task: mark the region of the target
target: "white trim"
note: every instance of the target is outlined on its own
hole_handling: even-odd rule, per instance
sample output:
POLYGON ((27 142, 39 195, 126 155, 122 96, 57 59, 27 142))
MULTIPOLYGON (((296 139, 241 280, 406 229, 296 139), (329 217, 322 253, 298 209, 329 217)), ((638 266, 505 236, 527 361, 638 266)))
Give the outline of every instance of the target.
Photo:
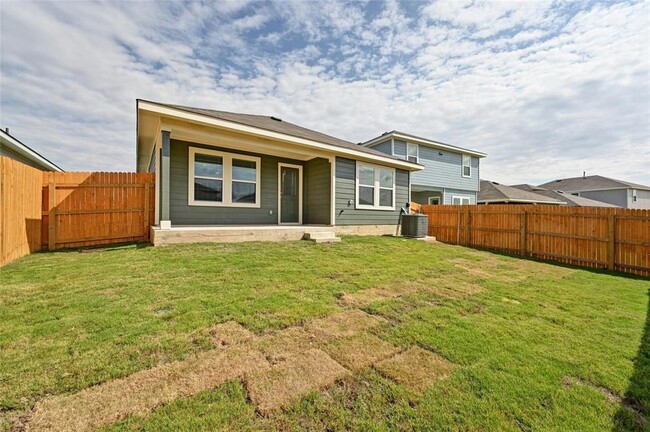
POLYGON ((391 156, 395 156, 395 149, 394 142, 394 138, 391 138, 390 143, 391 141, 391 156))
POLYGON ((420 165, 405 161, 368 153, 350 148, 346 148, 298 137, 293 136, 278 132, 270 131, 266 129, 250 126, 228 121, 217 119, 207 116, 159 105, 153 102, 138 100, 138 110, 154 112, 163 115, 180 118, 193 122, 211 125, 225 129, 262 137, 291 143, 312 148, 344 155, 353 156, 354 159, 363 159, 377 162, 410 170, 420 170, 424 168, 420 165))
POLYGON ((428 205, 441 205, 441 196, 429 196, 428 195, 427 200, 428 205), (436 200, 439 202, 437 204, 433 204, 431 199, 436 200))
POLYGON ((470 155, 462 154, 461 157, 461 173, 462 177, 467 178, 471 178, 472 171, 471 160, 472 159, 470 155), (464 167, 468 166, 470 171, 469 175, 465 175, 464 167), (467 157, 469 162, 468 165, 465 165, 465 161, 467 157))
POLYGON ((434 141, 407 135, 405 135, 395 132, 391 132, 391 133, 380 136, 361 144, 362 146, 367 147, 383 140, 390 136, 390 137, 425 145, 436 148, 447 150, 451 152, 463 154, 467 154, 481 158, 487 156, 487 154, 481 152, 460 148, 442 143, 434 141))
POLYGON ((11 150, 15 152, 48 171, 63 172, 62 169, 39 154, 3 130, 0 130, 0 141, 2 141, 2 145, 7 147, 11 150))
POLYGON ((356 161, 355 190, 355 209, 380 210, 395 210, 396 180, 396 171, 394 168, 378 165, 370 164, 358 161, 356 161), (374 170, 374 186, 373 184, 374 195, 373 199, 374 205, 359 204, 359 186, 360 188, 359 179, 359 171, 361 167, 370 168, 374 170), (389 189, 384 187, 380 187, 380 170, 388 170, 392 171, 392 204, 390 207, 386 206, 380 206, 380 189, 389 189))
POLYGON ((260 208, 261 202, 261 198, 260 194, 261 188, 261 158, 257 157, 202 148, 194 147, 189 147, 188 164, 188 206, 195 206, 233 207, 246 208, 260 208), (223 167, 222 188, 222 202, 204 201, 198 201, 194 199, 194 161, 196 153, 222 157, 223 167), (251 181, 232 180, 232 159, 252 161, 256 163, 256 199, 255 203, 232 203, 232 182, 239 182, 254 183, 251 181))
POLYGON ((303 209, 303 168, 301 165, 297 165, 279 162, 278 165, 278 194, 278 225, 302 225, 303 209), (299 175, 299 182, 298 195, 299 199, 298 216, 298 222, 282 222, 281 219, 282 210, 281 207, 281 170, 282 167, 286 167, 291 168, 298 169, 299 175))

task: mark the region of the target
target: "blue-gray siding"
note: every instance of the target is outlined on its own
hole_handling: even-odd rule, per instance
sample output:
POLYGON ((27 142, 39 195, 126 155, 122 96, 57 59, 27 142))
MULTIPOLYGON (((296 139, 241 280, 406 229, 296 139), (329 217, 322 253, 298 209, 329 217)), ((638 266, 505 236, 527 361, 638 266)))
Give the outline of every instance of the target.
POLYGON ((336 221, 336 225, 366 225, 371 224, 384 225, 397 224, 399 217, 400 208, 404 206, 409 200, 409 193, 408 189, 409 181, 409 171, 396 169, 395 202, 395 210, 390 211, 386 210, 378 210, 356 209, 356 163, 354 160, 338 157, 336 159, 336 171, 335 194, 336 206, 335 211, 336 221))
POLYGON ((188 167, 189 147, 201 147, 232 152, 232 149, 221 149, 190 143, 172 140, 171 145, 170 178, 170 216, 172 224, 181 225, 204 224, 277 224, 278 198, 277 190, 278 176, 278 163, 282 162, 299 165, 303 165, 301 161, 279 158, 272 156, 255 154, 239 151, 235 153, 247 154, 261 157, 261 208, 253 208, 221 207, 207 206, 188 206, 188 167))
POLYGON ((425 167, 423 170, 414 172, 411 181, 412 185, 427 185, 446 188, 469 191, 478 191, 480 182, 479 167, 479 159, 475 157, 471 157, 471 177, 462 177, 462 154, 445 151, 426 146, 419 145, 419 163, 425 167))
POLYGON ((407 144, 405 141, 398 140, 394 140, 393 147, 394 145, 394 155, 400 157, 405 158, 406 156, 407 144))
POLYGON ((304 174, 303 187, 304 191, 303 212, 303 224, 330 224, 331 213, 330 209, 331 193, 331 169, 329 160, 321 158, 316 158, 304 163, 304 174))
POLYGON ((391 154, 391 140, 389 140, 370 146, 370 147, 378 151, 380 151, 387 154, 391 154))

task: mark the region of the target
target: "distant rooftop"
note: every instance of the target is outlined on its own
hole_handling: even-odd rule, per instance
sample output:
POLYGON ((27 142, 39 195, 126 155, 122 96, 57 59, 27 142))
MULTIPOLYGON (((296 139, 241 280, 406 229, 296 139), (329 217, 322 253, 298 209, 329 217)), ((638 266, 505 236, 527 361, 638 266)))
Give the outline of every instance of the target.
POLYGON ((517 188, 486 180, 480 180, 480 189, 477 200, 478 203, 521 203, 544 204, 552 204, 554 205, 565 204, 565 201, 560 200, 517 188))
POLYGON ((602 190, 628 188, 650 190, 650 186, 643 185, 616 179, 606 177, 598 175, 593 175, 589 176, 585 176, 555 180, 539 185, 541 187, 553 190, 560 190, 568 192, 572 192, 594 190, 602 190))
POLYGON ((512 185, 511 187, 551 198, 560 200, 566 202, 568 206, 577 207, 604 207, 615 208, 619 206, 587 198, 574 195, 570 193, 559 190, 553 190, 528 184, 520 184, 518 185, 512 185))

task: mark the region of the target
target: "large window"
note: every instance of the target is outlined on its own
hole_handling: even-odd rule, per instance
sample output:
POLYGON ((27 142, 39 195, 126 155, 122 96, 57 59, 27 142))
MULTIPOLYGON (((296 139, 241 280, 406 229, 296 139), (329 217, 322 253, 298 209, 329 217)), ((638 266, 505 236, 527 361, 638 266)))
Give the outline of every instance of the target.
POLYGON ((467 155, 462 155, 462 176, 465 177, 471 177, 471 156, 467 155))
POLYGON ((188 205, 244 207, 260 207, 260 158, 191 147, 189 153, 188 205))
POLYGON ((356 183, 356 202, 356 208, 363 209, 373 209, 394 210, 395 190, 395 169, 357 162, 356 183))

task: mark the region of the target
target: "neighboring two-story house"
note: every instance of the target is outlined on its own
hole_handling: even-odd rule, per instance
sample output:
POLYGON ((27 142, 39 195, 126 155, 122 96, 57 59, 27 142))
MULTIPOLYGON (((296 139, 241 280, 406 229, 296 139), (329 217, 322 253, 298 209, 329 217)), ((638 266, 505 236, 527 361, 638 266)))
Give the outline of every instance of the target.
POLYGON ((487 155, 483 153, 419 137, 396 131, 391 131, 360 145, 371 148, 402 159, 417 163, 423 166, 423 170, 412 173, 411 177, 410 192, 411 200, 420 204, 477 204, 477 196, 480 186, 480 175, 479 171, 480 159, 487 155))
POLYGON ((549 189, 560 190, 566 193, 607 203, 624 208, 637 209, 650 209, 650 186, 643 185, 596 175, 586 176, 555 180, 538 186, 549 189))

